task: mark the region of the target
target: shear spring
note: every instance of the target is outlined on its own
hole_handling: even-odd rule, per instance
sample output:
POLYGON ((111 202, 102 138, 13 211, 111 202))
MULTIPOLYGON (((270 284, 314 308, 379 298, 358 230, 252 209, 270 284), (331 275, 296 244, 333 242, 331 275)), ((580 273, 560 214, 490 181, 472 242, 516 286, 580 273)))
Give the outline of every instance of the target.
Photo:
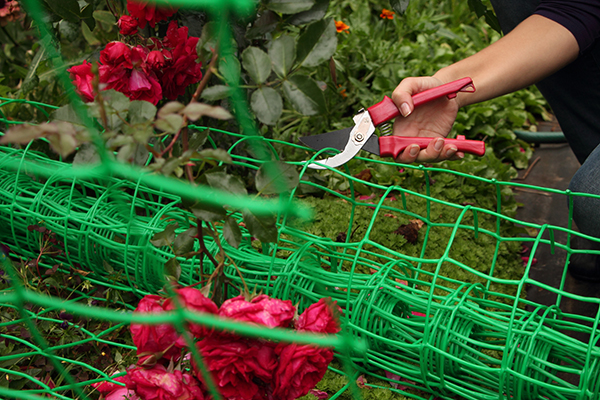
POLYGON ((379 126, 379 130, 381 135, 391 135, 392 133, 392 126, 389 122, 385 122, 387 123, 384 123, 379 126))

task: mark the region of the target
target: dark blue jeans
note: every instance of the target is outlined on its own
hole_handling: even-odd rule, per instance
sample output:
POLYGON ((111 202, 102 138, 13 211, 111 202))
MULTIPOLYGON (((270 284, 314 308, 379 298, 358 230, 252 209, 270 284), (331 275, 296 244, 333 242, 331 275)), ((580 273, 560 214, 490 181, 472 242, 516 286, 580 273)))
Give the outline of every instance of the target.
MULTIPOLYGON (((600 43, 598 40, 593 46, 580 55, 578 59, 551 76, 535 84, 547 100, 559 122, 567 140, 576 157, 582 165, 570 182, 569 189, 574 192, 600 194, 600 43)), ((491 0, 503 31, 507 33, 522 21, 533 13, 540 1, 536 0, 491 0)), ((574 202, 574 221, 581 232, 600 238, 600 200, 576 196, 574 202)))

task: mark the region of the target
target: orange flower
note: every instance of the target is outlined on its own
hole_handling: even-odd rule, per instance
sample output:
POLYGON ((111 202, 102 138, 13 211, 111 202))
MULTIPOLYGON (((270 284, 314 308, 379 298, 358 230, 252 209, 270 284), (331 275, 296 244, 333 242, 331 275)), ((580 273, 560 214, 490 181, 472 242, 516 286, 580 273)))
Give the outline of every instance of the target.
POLYGON ((392 19, 394 18, 395 12, 390 10, 384 9, 383 9, 381 14, 380 15, 381 18, 386 19, 386 18, 391 20, 392 19))
POLYGON ((350 27, 341 21, 335 21, 335 23, 336 29, 338 33, 343 32, 350 33, 348 32, 349 28, 350 27))

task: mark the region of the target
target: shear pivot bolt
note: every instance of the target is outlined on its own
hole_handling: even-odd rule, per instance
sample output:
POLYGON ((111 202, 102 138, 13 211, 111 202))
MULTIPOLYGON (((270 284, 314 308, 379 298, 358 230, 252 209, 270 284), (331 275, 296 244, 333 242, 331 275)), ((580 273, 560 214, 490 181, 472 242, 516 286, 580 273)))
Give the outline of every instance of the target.
POLYGON ((361 133, 357 133, 355 136, 355 140, 359 142, 363 140, 364 138, 363 134, 361 133))

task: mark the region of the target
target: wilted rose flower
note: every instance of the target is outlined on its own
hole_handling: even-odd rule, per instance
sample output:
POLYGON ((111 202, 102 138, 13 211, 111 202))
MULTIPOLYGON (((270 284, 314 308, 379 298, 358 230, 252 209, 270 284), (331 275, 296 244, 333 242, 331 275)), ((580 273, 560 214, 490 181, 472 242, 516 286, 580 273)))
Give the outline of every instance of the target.
POLYGON ((224 301, 219 310, 219 315, 225 317, 256 324, 271 327, 289 327, 295 312, 295 308, 290 300, 285 301, 272 298, 266 295, 260 295, 247 302, 243 295, 224 301))
POLYGON ((139 23, 139 27, 143 29, 148 24, 154 28, 156 23, 165 20, 177 12, 177 8, 170 6, 162 6, 158 7, 152 4, 148 4, 148 0, 127 0, 127 10, 132 17, 137 19, 139 23))
MULTIPOLYGON (((273 372, 277 366, 277 360, 272 343, 232 338, 220 338, 210 336, 198 342, 197 346, 204 359, 205 364, 221 394, 227 399, 248 400, 253 400, 262 392, 268 389, 263 385, 273 381, 273 372)), ((194 365, 197 376, 202 381, 202 376, 196 365, 194 365)))
POLYGON ((191 375, 176 369, 170 373, 162 364, 156 364, 153 368, 147 369, 139 367, 135 368, 128 372, 131 384, 127 387, 132 389, 144 400, 203 400, 204 396, 197 380, 191 375))
POLYGON ((298 331, 307 331, 319 333, 330 333, 328 334, 338 333, 340 330, 339 322, 337 316, 342 314, 342 310, 337 304, 337 302, 332 302, 330 298, 321 298, 318 302, 311 305, 300 315, 295 325, 298 331))
MULTIPOLYGON (((181 348, 185 347, 185 340, 178 334, 173 326, 167 324, 153 325, 131 324, 130 329, 134 343, 137 348, 137 355, 164 353, 164 357, 170 359, 178 359, 180 356, 181 348)), ((138 313, 160 313, 165 312, 163 305, 163 298, 156 295, 148 295, 141 299, 135 311, 138 313)))
MULTIPOLYGON (((188 287, 187 288, 177 289, 175 291, 179 297, 179 300, 185 308, 201 313, 218 314, 218 308, 214 302, 203 295, 199 289, 188 287)), ((197 324, 190 324, 189 327, 190 332, 196 337, 199 338, 206 336, 211 332, 211 328, 206 328, 197 324)), ((173 299, 167 299, 164 305, 164 309, 168 311, 175 310, 176 306, 173 299)))
POLYGON ((95 95, 93 91, 92 81, 94 76, 91 70, 92 64, 85 60, 84 59, 83 64, 74 66, 66 70, 70 73, 70 77, 73 81, 74 86, 75 85, 77 93, 82 97, 85 102, 93 102, 95 95))
POLYGON ((279 400, 292 400, 305 395, 322 379, 329 365, 333 358, 333 351, 328 349, 320 348, 308 345, 290 344, 285 344, 281 343, 276 347, 275 352, 279 357, 279 362, 278 367, 274 374, 275 382, 273 396, 279 400))
POLYGON ((164 67, 160 73, 160 79, 165 97, 171 100, 175 100, 179 96, 184 94, 186 88, 190 85, 200 81, 202 77, 201 64, 197 62, 197 52, 196 48, 198 41, 198 37, 188 37, 188 28, 184 27, 178 28, 177 23, 173 20, 169 25, 166 35, 162 43, 163 53, 165 57, 165 62, 164 67))
POLYGON ((144 100, 156 105, 162 98, 162 89, 155 74, 147 65, 146 60, 149 50, 141 46, 131 47, 121 42, 110 42, 100 54, 100 61, 102 64, 99 68, 99 81, 106 85, 105 89, 113 89, 125 94, 130 100, 144 100))
POLYGON ((117 22, 119 28, 122 35, 135 35, 138 31, 138 20, 132 16, 126 15, 122 15, 117 22))

